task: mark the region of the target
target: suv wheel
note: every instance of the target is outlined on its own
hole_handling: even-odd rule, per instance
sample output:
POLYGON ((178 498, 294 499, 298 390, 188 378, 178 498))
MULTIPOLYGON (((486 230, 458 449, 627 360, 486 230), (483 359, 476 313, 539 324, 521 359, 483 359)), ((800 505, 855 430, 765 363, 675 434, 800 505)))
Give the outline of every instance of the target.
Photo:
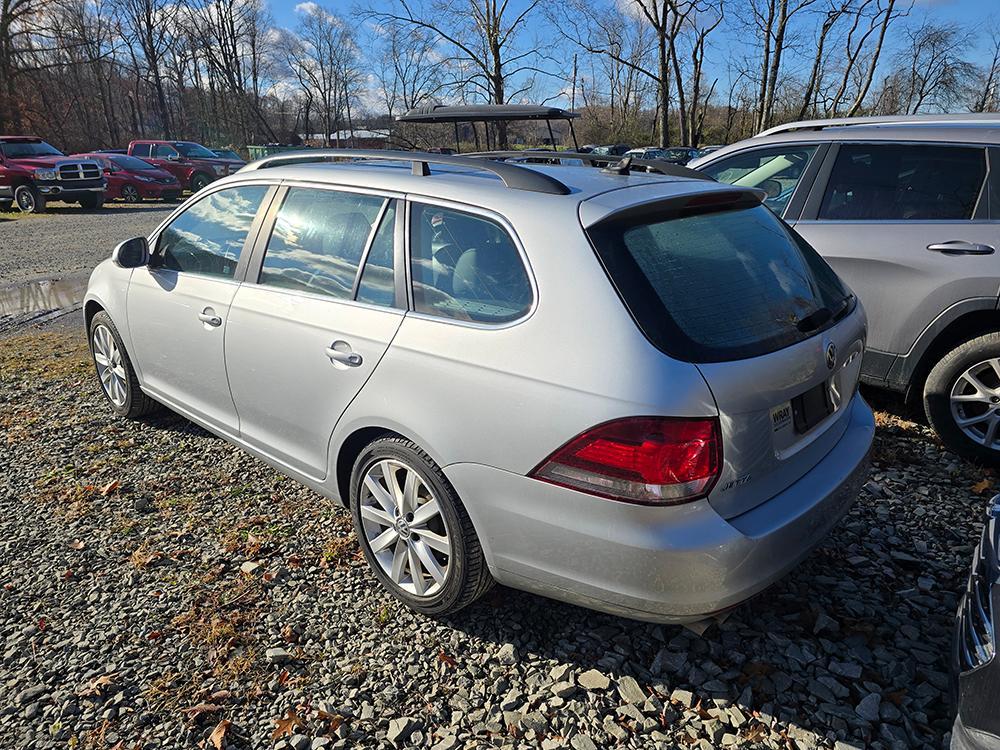
POLYGON ((370 444, 355 461, 351 479, 350 504, 355 530, 367 561, 381 584, 395 597, 414 610, 431 615, 448 614, 462 609, 485 593, 493 583, 477 536, 465 508, 440 468, 418 446, 402 438, 382 438, 370 444))
POLYGON ((965 342, 948 353, 933 367, 926 380, 923 397, 925 411, 930 424, 949 448, 968 458, 1000 464, 1000 333, 990 333, 965 342))
POLYGON ((40 195, 31 185, 23 184, 14 189, 14 203, 22 213, 40 213, 45 211, 46 202, 44 196, 40 195))
POLYGON ((210 178, 203 174, 199 173, 191 177, 190 188, 192 193, 196 193, 209 184, 210 178))
POLYGON ((116 328, 109 315, 102 311, 94 315, 90 327, 89 336, 91 353, 103 392, 112 409, 117 415, 132 419, 140 417, 154 410, 158 404, 142 392, 138 383, 138 379, 116 328))
POLYGON ((100 209, 104 204, 104 198, 102 194, 100 197, 94 196, 85 196, 79 199, 80 206, 87 210, 93 210, 100 209))

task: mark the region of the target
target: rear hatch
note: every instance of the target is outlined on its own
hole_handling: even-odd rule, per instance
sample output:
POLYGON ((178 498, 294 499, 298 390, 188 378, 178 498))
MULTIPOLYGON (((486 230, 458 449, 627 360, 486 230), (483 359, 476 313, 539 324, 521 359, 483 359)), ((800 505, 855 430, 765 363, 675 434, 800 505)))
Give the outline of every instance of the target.
POLYGON ((813 249, 762 204, 757 191, 699 187, 694 195, 674 196, 630 206, 622 206, 588 225, 587 211, 580 213, 593 245, 610 278, 640 329, 653 344, 672 358, 695 363, 712 391, 719 411, 723 442, 723 470, 708 499, 720 515, 729 518, 744 513, 790 486, 813 468, 835 445, 848 426, 848 404, 856 391, 865 337, 865 316, 851 293, 813 249))

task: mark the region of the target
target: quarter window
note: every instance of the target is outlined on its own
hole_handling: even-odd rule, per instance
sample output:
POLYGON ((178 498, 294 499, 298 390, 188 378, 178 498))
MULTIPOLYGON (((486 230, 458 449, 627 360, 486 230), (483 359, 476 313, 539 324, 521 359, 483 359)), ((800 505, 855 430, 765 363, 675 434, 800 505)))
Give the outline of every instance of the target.
POLYGON ((699 168, 703 172, 723 183, 762 189, 768 194, 763 203, 779 215, 783 213, 817 147, 813 144, 756 150, 738 154, 699 168))
POLYGON ((507 231, 494 221, 464 212, 430 205, 413 204, 411 216, 412 227, 411 260, 414 308, 418 312, 465 321, 488 323, 503 323, 522 317, 532 305, 532 291, 528 275, 518 251, 507 231))
POLYGON ((259 276, 261 284, 321 294, 340 299, 351 299, 361 259, 385 199, 375 196, 311 188, 290 188, 277 215, 259 276))
POLYGON ((131 155, 138 157, 150 157, 151 151, 151 145, 147 143, 145 144, 138 144, 134 145, 131 151, 131 155))
POLYGON ((840 147, 817 218, 832 220, 968 220, 972 217, 986 174, 985 152, 982 148, 929 145, 888 145, 848 144, 840 147))
POLYGON ((170 270, 233 278, 242 250, 258 209, 268 190, 268 186, 256 185, 230 188, 214 192, 197 202, 173 220, 161 234, 157 243, 157 250, 160 257, 160 267, 170 270))
POLYGON ((393 200, 385 213, 372 242, 358 286, 357 299, 367 303, 392 307, 395 301, 394 254, 395 244, 394 240, 396 205, 393 200))

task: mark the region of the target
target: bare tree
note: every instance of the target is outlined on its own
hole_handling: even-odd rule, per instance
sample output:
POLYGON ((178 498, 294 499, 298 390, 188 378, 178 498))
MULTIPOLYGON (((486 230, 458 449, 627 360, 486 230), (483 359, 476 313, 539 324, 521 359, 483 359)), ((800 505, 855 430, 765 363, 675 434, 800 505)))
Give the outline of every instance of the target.
POLYGON ((883 111, 887 109, 913 114, 926 110, 947 111, 955 106, 975 72, 974 66, 963 58, 963 54, 967 50, 966 35, 960 27, 954 24, 938 24, 926 19, 920 25, 906 31, 907 45, 894 56, 896 72, 887 78, 880 98, 883 111))
POLYGON ((991 53, 989 61, 975 72, 971 88, 973 98, 969 110, 977 112, 997 111, 1000 107, 1000 27, 994 18, 990 24, 990 39, 991 53))
POLYGON ((431 100, 444 88, 445 82, 441 67, 441 57, 435 49, 435 39, 432 33, 423 28, 408 28, 396 21, 379 27, 378 32, 381 42, 376 71, 381 97, 390 118, 399 113, 405 112, 431 100))

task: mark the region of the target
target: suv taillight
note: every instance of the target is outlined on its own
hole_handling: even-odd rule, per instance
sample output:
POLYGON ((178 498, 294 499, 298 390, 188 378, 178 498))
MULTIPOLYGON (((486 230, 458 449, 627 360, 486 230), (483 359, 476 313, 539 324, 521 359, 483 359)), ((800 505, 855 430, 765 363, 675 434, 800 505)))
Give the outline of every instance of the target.
POLYGON ((569 488, 612 499, 636 503, 663 505, 679 504, 703 497, 710 491, 721 471, 722 445, 718 420, 656 417, 635 417, 611 421, 587 430, 556 451, 531 472, 529 476, 569 488))

